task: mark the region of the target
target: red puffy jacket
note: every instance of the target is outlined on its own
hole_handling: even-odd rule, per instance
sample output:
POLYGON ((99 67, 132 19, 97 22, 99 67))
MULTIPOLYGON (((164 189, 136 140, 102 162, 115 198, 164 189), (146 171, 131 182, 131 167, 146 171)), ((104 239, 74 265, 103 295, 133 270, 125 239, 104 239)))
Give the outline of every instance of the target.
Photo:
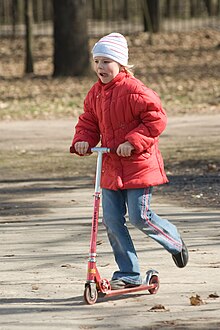
POLYGON ((163 160, 160 152, 158 148, 158 138, 165 128, 166 124, 166 114, 161 105, 160 99, 156 93, 147 87, 140 81, 128 73, 121 71, 113 80, 107 84, 103 84, 100 80, 91 88, 86 97, 84 103, 84 112, 80 117, 75 129, 75 134, 72 143, 72 145, 79 141, 87 141, 91 147, 97 146, 101 138, 101 146, 116 149, 122 143, 128 141, 133 145, 135 149, 130 157, 120 157, 116 154, 104 154, 102 170, 101 187, 114 190, 121 189, 138 188, 157 185, 168 182, 164 169, 163 160))

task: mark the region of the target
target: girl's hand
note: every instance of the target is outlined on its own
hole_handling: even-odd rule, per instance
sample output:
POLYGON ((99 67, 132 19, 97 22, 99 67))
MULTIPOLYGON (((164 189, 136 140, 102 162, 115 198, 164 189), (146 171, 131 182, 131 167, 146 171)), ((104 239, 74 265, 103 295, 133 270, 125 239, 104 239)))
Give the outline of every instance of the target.
POLYGON ((116 152, 118 156, 127 157, 131 156, 132 150, 134 150, 135 149, 132 144, 129 144, 131 143, 127 141, 119 145, 116 151, 116 152))
POLYGON ((82 142, 76 142, 74 146, 75 149, 77 153, 81 155, 85 155, 87 152, 89 147, 89 143, 84 141, 82 142))

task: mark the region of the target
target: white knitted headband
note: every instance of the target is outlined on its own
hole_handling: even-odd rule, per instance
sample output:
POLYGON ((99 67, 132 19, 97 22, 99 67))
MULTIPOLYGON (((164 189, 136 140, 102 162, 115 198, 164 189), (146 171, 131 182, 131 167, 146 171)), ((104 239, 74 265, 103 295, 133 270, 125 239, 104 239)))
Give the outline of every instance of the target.
POLYGON ((106 57, 111 59, 115 61, 124 66, 128 66, 128 47, 127 42, 124 36, 119 33, 111 33, 101 38, 94 46, 92 50, 93 58, 100 56, 101 57, 106 57))

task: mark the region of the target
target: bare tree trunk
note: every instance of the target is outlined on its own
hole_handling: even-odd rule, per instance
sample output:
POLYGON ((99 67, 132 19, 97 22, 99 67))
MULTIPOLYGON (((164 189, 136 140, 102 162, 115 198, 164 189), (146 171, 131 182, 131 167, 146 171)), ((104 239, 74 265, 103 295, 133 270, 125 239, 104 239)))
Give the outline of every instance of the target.
POLYGON ((197 11, 197 1, 195 0, 190 0, 190 16, 192 17, 196 17, 197 11))
POLYGON ((160 31, 160 15, 159 0, 143 0, 146 2, 145 7, 145 8, 149 9, 147 10, 149 14, 149 19, 145 14, 144 21, 145 31, 148 31, 153 30, 150 32, 156 33, 160 31))
POLYGON ((86 0, 53 0, 54 12, 54 76, 79 76, 88 73, 90 66, 90 62, 88 46, 87 18, 86 11, 86 0))
POLYGON ((220 13, 220 0, 217 1, 216 12, 217 17, 220 13))
POLYGON ((33 11, 32 0, 25 0, 25 27, 26 31, 25 42, 26 47, 25 66, 25 73, 32 73, 34 72, 33 61, 32 47, 33 43, 32 26, 33 22, 33 11))
POLYGON ((124 3, 123 8, 124 6, 123 14, 123 18, 126 20, 128 20, 129 15, 128 8, 128 0, 124 0, 124 3))
POLYGON ((208 14, 210 16, 212 16, 214 13, 214 5, 212 0, 204 0, 206 8, 207 8, 208 14))
POLYGON ((101 19, 102 17, 102 0, 92 0, 93 16, 94 19, 101 19))
POLYGON ((166 0, 165 7, 165 17, 171 18, 172 16, 171 4, 171 0, 166 0))
POLYGON ((18 21, 17 16, 18 11, 17 0, 13 0, 12 3, 11 13, 12 15, 12 38, 15 38, 16 32, 16 25, 18 21))

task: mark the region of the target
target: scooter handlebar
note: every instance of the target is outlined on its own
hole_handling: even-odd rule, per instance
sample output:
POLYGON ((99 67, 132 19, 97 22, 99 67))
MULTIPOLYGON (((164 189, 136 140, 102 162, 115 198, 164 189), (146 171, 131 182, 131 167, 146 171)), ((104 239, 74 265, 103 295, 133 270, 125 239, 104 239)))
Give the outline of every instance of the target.
POLYGON ((106 147, 93 147, 95 148, 91 148, 91 152, 97 152, 106 153, 110 153, 111 151, 111 149, 106 147))
MULTIPOLYGON (((87 154, 90 154, 94 152, 109 153, 115 153, 116 151, 116 150, 105 147, 97 147, 91 148, 89 147, 87 151, 87 154)), ((74 145, 70 146, 70 153, 73 153, 78 154, 77 151, 76 151, 74 146, 72 146, 74 145)))

